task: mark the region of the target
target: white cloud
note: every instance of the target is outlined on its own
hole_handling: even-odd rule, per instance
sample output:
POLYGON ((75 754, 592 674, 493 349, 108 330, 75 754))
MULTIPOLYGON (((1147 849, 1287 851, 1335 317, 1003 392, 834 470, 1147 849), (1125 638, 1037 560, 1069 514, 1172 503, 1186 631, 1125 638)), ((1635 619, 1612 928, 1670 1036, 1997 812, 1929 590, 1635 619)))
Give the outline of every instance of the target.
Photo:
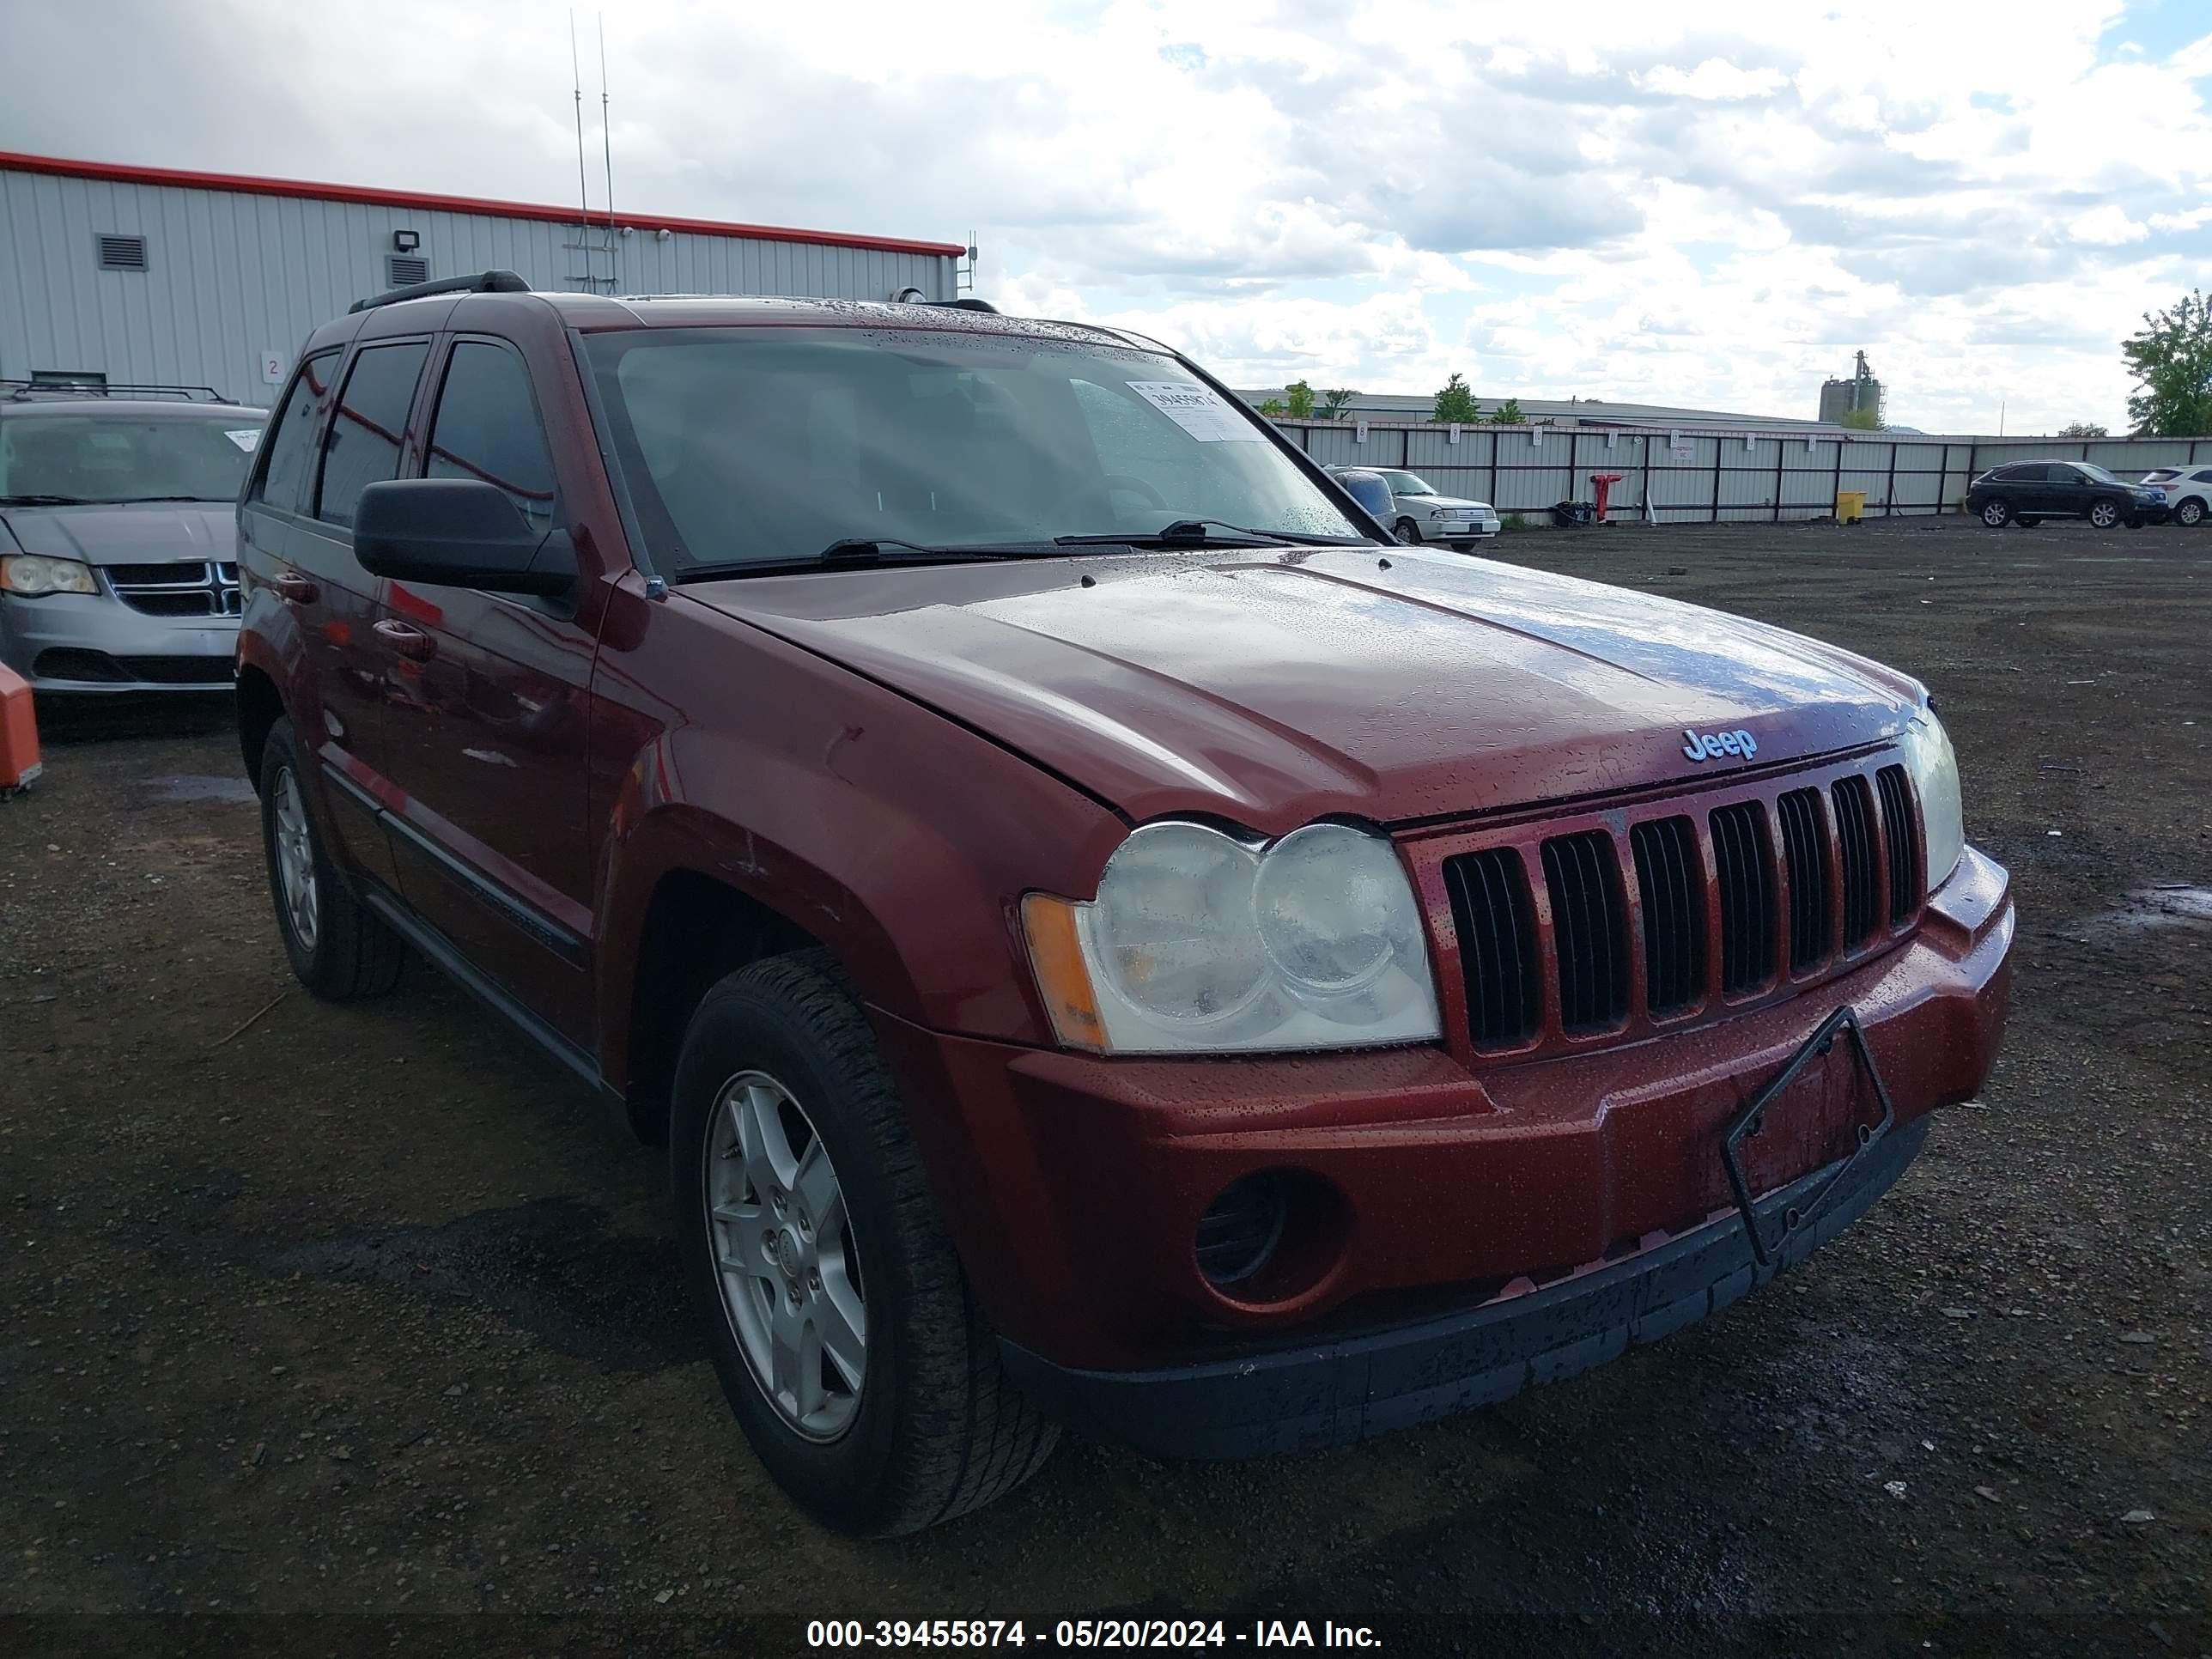
MULTIPOLYGON (((609 13, 617 186, 623 206, 952 240, 979 231, 985 289, 1013 308, 1112 319, 1176 341, 1231 379, 1425 392, 1457 369, 1486 394, 1584 395, 1810 414, 1819 382, 1863 345, 1889 382, 1893 417, 1924 427, 1986 424, 2004 396, 2013 424, 2119 419, 2126 384, 2116 345, 2144 309, 2167 305, 2211 252, 2212 123, 2204 102, 2212 34, 2158 56, 2110 49, 2130 27, 2123 0, 1834 0, 1818 7, 1581 0, 1575 11, 1467 7, 1459 0, 979 1, 952 15, 893 0, 850 0, 836 10, 639 0, 609 13)), ((566 12, 534 0, 392 0, 366 9, 322 0, 109 0, 94 24, 78 0, 0 0, 9 10, 9 94, 0 101, 0 147, 558 201, 575 188, 566 12)))

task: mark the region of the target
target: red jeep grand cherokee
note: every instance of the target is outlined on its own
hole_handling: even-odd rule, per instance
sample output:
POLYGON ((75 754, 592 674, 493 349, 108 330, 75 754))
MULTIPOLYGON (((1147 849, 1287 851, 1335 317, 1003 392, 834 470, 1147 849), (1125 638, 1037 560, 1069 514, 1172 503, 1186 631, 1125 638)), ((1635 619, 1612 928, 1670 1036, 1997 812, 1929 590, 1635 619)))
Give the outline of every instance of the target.
POLYGON ((667 1145, 682 1253, 730 1404, 764 1463, 802 1505, 850 1530, 910 1530, 993 1499, 1037 1468, 1066 1421, 1167 1455, 1235 1456, 1335 1443, 1490 1402, 1596 1364, 1723 1307, 1850 1224, 1918 1152, 1931 1109, 1977 1091, 2000 1039, 2014 920, 2006 872, 1963 842, 1954 756, 1919 684, 1841 650, 1720 613, 1398 544, 1310 461, 1188 361, 1126 332, 918 305, 533 295, 502 271, 363 305, 311 337, 243 493, 240 714, 285 948, 304 983, 333 999, 386 991, 411 951, 482 996, 601 1093, 629 1133, 667 1145))

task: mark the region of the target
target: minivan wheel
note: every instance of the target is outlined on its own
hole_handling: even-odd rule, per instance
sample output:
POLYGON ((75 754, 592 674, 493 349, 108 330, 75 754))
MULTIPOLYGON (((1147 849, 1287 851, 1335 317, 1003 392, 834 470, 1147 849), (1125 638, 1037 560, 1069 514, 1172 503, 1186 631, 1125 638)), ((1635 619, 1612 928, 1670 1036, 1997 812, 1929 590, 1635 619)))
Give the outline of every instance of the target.
POLYGON ((404 941, 356 897, 330 861, 307 798, 295 732, 289 717, 277 720, 264 743, 259 791, 264 850, 281 938, 295 975, 315 994, 335 1001, 382 995, 397 983, 405 958, 404 941))
POLYGON ((2107 498, 2100 498, 2091 504, 2087 514, 2088 522, 2093 527, 2101 530, 2108 530, 2118 525, 2121 517, 2121 510, 2118 503, 2107 498))
POLYGON ((1986 526, 2001 529, 2012 517, 2009 504, 2003 497, 1992 497, 1985 501, 1980 511, 1980 518, 1986 526))
POLYGON ((943 1232, 895 1089, 861 1010, 825 951, 811 951, 758 962, 721 979, 702 999, 684 1038, 672 1093, 669 1147, 679 1251, 718 1376, 732 1411, 767 1471, 801 1507, 839 1530, 870 1536, 912 1532, 989 1503, 1021 1484, 1047 1461, 1059 1432, 1000 1373, 996 1337, 973 1304, 956 1255, 943 1232))
POLYGON ((2203 502, 2192 497, 2182 501, 2176 508, 2173 515, 2177 523, 2185 527, 2194 527, 2204 520, 2205 507, 2203 502))

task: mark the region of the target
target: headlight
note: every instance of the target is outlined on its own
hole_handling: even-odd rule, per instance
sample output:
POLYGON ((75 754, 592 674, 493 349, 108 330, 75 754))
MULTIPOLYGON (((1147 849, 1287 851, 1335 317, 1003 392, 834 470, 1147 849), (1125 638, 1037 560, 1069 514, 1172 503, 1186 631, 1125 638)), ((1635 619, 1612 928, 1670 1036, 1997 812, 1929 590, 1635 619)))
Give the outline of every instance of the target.
POLYGON ((1955 754, 1945 729, 1931 708, 1923 708, 1911 720, 1901 739, 1901 750, 1918 793, 1924 843, 1927 887, 1931 892, 1948 878, 1960 860, 1964 848, 1961 792, 1955 754))
POLYGON ((1164 820, 1133 831, 1109 860, 1094 901, 1085 904, 1033 893, 1023 903, 1024 933, 1058 1036, 1067 1045, 1111 1053, 1224 1053, 1338 1048, 1434 1040, 1442 1030, 1425 936, 1413 890, 1389 841, 1340 823, 1313 823, 1261 848, 1197 823, 1164 820))
POLYGON ((24 555, 0 556, 0 590, 28 598, 54 593, 94 593, 98 591, 90 567, 76 561, 24 555))
POLYGON ((1428 515, 1431 520, 1442 520, 1447 516, 1446 511, 1440 508, 1431 508, 1428 515))

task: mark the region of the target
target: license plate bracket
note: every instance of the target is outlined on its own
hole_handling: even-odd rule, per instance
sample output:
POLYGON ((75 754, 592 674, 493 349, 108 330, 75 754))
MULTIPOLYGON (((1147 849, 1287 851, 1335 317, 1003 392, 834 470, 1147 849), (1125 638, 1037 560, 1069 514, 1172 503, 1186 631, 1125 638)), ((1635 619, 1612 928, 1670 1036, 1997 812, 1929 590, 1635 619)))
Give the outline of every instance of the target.
POLYGON ((1741 1214, 1756 1263, 1764 1267, 1771 1264, 1772 1250, 1818 1214, 1833 1192, 1866 1154, 1895 1125, 1895 1109, 1853 1006, 1844 1004, 1828 1014, 1776 1075, 1746 1102, 1723 1136, 1721 1151, 1734 1197, 1741 1214), (1764 1232, 1739 1152, 1741 1143, 1761 1122, 1766 1109, 1812 1065, 1831 1051, 1839 1034, 1848 1038, 1855 1069, 1864 1075, 1881 1109, 1878 1121, 1856 1125, 1854 1148, 1813 1195, 1782 1210, 1780 1231, 1771 1245, 1764 1232))

